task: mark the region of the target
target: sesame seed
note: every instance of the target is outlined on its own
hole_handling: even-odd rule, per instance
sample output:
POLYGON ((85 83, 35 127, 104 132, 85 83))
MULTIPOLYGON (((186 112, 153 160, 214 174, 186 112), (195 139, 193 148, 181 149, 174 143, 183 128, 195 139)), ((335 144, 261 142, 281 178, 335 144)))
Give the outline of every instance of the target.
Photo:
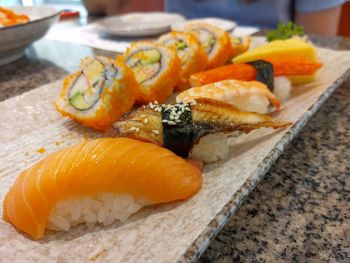
POLYGON ((168 124, 170 125, 174 125, 177 124, 173 121, 168 121, 168 124))
POLYGON ((140 129, 136 127, 132 127, 127 131, 131 132, 135 132, 134 131, 138 132, 139 130, 140 129))
POLYGON ((148 123, 148 119, 146 117, 143 122, 145 123, 143 124, 147 124, 148 123))
POLYGON ((159 130, 152 130, 152 134, 153 133, 157 135, 160 133, 159 130))
POLYGON ((169 121, 167 120, 162 120, 163 123, 167 123, 169 121))

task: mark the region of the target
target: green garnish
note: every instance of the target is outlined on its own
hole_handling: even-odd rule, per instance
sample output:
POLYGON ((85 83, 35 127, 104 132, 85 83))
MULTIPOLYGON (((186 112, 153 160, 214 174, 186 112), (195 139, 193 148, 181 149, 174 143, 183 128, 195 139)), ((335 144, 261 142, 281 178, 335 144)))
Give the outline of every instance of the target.
POLYGON ((209 40, 209 45, 212 46, 214 45, 216 41, 214 37, 211 37, 209 40))
POLYGON ((86 102, 84 98, 82 93, 79 91, 78 90, 69 100, 71 105, 75 108, 79 110, 85 110, 91 108, 93 104, 90 104, 86 102))
POLYGON ((281 22, 279 22, 277 29, 273 30, 268 32, 266 36, 267 36, 267 41, 269 42, 277 40, 281 40, 288 39, 294 36, 302 36, 306 33, 304 33, 304 28, 301 26, 299 26, 291 22, 286 22, 288 23, 284 24, 281 22))
POLYGON ((99 80, 96 80, 92 85, 93 87, 97 87, 96 86, 99 82, 99 80))
POLYGON ((185 42, 181 40, 179 40, 175 45, 177 50, 182 50, 186 48, 187 46, 185 42))

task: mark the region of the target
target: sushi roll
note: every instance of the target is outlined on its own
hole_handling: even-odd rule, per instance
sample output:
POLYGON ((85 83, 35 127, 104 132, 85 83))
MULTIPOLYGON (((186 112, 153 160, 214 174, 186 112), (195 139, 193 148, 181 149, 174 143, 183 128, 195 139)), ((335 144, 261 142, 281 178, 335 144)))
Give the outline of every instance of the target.
POLYGON ((174 48, 151 42, 138 42, 133 44, 127 51, 125 55, 125 61, 127 65, 133 72, 137 81, 140 85, 140 93, 137 99, 137 102, 144 104, 154 101, 164 102, 173 92, 175 86, 178 82, 180 78, 180 61, 174 48))
MULTIPOLYGON (((244 112, 239 110, 233 105, 220 101, 204 98, 199 98, 194 101, 188 102, 182 102, 174 104, 163 104, 163 105, 152 103, 146 106, 141 107, 123 116, 120 120, 113 124, 110 130, 106 132, 105 137, 127 137, 153 143, 166 148, 183 157, 188 157, 193 148, 203 136, 209 134, 224 133, 228 134, 236 131, 247 132, 263 127, 270 127, 275 129, 289 126, 290 122, 277 121, 266 115, 250 112, 244 112)), ((211 151, 207 151, 207 155, 211 155, 211 151)))
POLYGON ((94 128, 98 130, 105 130, 123 114, 131 110, 139 90, 139 86, 134 77, 133 73, 125 65, 123 58, 118 58, 114 61, 105 57, 87 57, 82 60, 79 70, 65 78, 63 84, 59 97, 55 102, 56 109, 64 116, 67 116, 81 123, 86 126, 94 128))
POLYGON ((218 67, 224 65, 226 61, 230 58, 231 52, 231 46, 229 34, 225 31, 215 26, 205 23, 191 23, 186 26, 184 30, 187 32, 194 32, 197 36, 202 46, 205 50, 207 54, 208 58, 208 62, 207 69, 218 67))
POLYGON ((182 91, 190 87, 189 78, 191 74, 204 70, 206 67, 208 58, 206 53, 193 33, 177 32, 171 32, 171 33, 161 36, 158 42, 166 46, 174 47, 176 49, 178 57, 180 58, 181 64, 180 79, 178 83, 175 88, 176 91, 182 91))
POLYGON ((126 138, 101 138, 80 143, 50 155, 23 172, 19 175, 5 197, 3 204, 3 219, 35 239, 42 238, 46 228, 67 231, 73 226, 84 223, 90 226, 96 223, 108 225, 117 220, 125 220, 131 215, 146 205, 162 203, 188 199, 199 191, 202 183, 201 170, 193 162, 189 162, 177 156, 170 151, 156 145, 126 138))
POLYGON ((231 52, 230 59, 231 60, 235 57, 247 51, 249 48, 252 41, 252 39, 250 36, 240 37, 236 37, 232 35, 230 37, 231 48, 231 52))
POLYGON ((264 114, 268 113, 270 102, 278 109, 280 106, 280 102, 270 90, 263 83, 255 81, 224 80, 224 81, 217 82, 198 87, 191 88, 179 94, 176 99, 177 102, 183 101, 188 102, 201 98, 208 98, 226 102, 235 106, 240 110, 264 114))

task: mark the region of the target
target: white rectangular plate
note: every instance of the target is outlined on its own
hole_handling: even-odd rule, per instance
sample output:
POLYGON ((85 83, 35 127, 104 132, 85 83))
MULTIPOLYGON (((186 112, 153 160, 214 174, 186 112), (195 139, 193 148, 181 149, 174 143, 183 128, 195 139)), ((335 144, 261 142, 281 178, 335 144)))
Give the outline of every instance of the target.
MULTIPOLYGON (((91 229, 81 226, 75 227, 68 233, 46 232, 44 240, 34 241, 18 232, 9 224, 0 219, 0 261, 15 262, 23 259, 27 262, 159 262, 193 261, 205 249, 213 235, 218 232, 248 194, 268 170, 287 144, 342 81, 346 79, 350 62, 350 51, 342 52, 323 49, 318 49, 318 55, 325 66, 320 70, 316 82, 296 87, 293 91, 293 96, 274 117, 281 120, 293 121, 294 125, 287 129, 275 131, 268 129, 261 129, 231 141, 230 155, 227 160, 205 167, 203 186, 200 192, 188 201, 145 208, 122 224, 117 222, 108 227, 97 226, 91 229)), ((31 91, 0 103, 0 204, 18 174, 24 169, 48 154, 75 143, 86 137, 96 137, 100 134, 62 117, 54 110, 53 101, 57 95, 60 83, 56 82, 31 91)), ((2 205, 0 212, 2 216, 2 205)))

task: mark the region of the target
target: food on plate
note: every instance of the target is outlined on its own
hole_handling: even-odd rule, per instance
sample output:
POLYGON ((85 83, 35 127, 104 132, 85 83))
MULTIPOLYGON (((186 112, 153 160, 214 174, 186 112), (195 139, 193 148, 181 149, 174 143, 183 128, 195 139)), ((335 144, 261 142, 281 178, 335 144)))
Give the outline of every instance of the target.
POLYGON ((13 26, 19 24, 27 23, 30 20, 28 16, 23 14, 16 14, 13 10, 5 8, 0 6, 0 28, 3 27, 13 26))
POLYGON ((154 101, 164 102, 173 92, 175 86, 178 82, 180 78, 180 61, 174 48, 151 42, 138 42, 132 44, 125 54, 125 60, 127 65, 133 72, 137 81, 140 85, 140 93, 137 99, 138 103, 147 103, 154 101))
MULTIPOLYGON (((193 147, 203 135, 222 132, 229 133, 236 131, 249 132, 261 127, 282 128, 290 125, 290 123, 275 120, 268 116, 256 113, 246 112, 240 111, 232 105, 224 102, 205 98, 200 98, 188 103, 182 102, 175 104, 164 104, 162 105, 150 103, 149 105, 141 107, 124 116, 118 121, 114 123, 111 129, 107 132, 105 136, 110 137, 128 137, 156 144, 167 148, 180 156, 187 157, 193 147)), ((211 155, 211 151, 206 151, 207 155, 211 155)), ((196 155, 191 157, 196 159, 196 155)))
MULTIPOLYGON (((267 43, 263 45, 250 50, 234 58, 233 60, 234 64, 251 62, 257 60, 264 60, 279 59, 282 61, 290 61, 294 60, 298 61, 300 60, 312 64, 320 64, 318 61, 315 49, 313 45, 300 38, 292 38, 285 40, 278 40, 267 43)), ((315 71, 298 74, 294 74, 290 77, 293 84, 305 83, 315 80, 315 71)), ((301 65, 296 64, 296 68, 301 65)))
POLYGON ((193 33, 185 32, 172 32, 167 34, 160 37, 158 42, 166 46, 172 47, 176 49, 178 57, 180 58, 181 64, 180 79, 175 88, 176 91, 182 91, 190 87, 189 78, 191 74, 204 70, 206 68, 208 59, 206 52, 200 44, 196 37, 193 33))
POLYGON ((90 225, 97 223, 108 225, 115 220, 125 220, 131 215, 146 205, 169 202, 186 199, 194 195, 200 190, 202 181, 200 169, 191 162, 187 162, 166 149, 153 144, 126 138, 101 138, 80 143, 50 155, 20 174, 7 194, 3 202, 4 219, 12 224, 18 229, 26 233, 36 240, 43 237, 45 228, 68 231, 72 226, 83 223, 90 225))
POLYGON ((290 21, 284 24, 281 21, 278 25, 277 29, 269 31, 266 35, 268 43, 269 42, 277 40, 283 40, 291 38, 296 36, 300 36, 299 37, 304 35, 304 28, 293 23, 290 21))
MULTIPOLYGON (((255 67, 250 63, 246 63, 242 64, 233 64, 220 67, 206 71, 196 73, 190 76, 190 81, 193 86, 199 86, 219 81, 228 79, 232 79, 248 81, 256 80, 257 76, 257 71, 255 67)), ((259 61, 265 61, 271 63, 273 67, 273 74, 276 78, 276 76, 289 76, 287 77, 302 75, 300 74, 310 75, 315 73, 323 65, 318 62, 312 62, 306 59, 298 58, 277 58, 272 58, 261 60, 259 61)))
POLYGON ((86 126, 92 127, 99 130, 105 130, 123 114, 131 110, 139 91, 139 86, 134 77, 132 72, 125 65, 123 58, 119 57, 115 61, 105 57, 86 57, 81 62, 80 69, 64 79, 63 85, 59 97, 55 103, 57 109, 63 116, 67 116, 81 123, 86 126))
POLYGON ((315 49, 313 45, 299 38, 292 38, 285 40, 278 40, 271 42, 267 43, 252 49, 234 58, 233 61, 236 64, 249 62, 262 59, 281 58, 296 58, 308 60, 311 62, 317 62, 317 58, 315 49))
POLYGON ((252 41, 252 38, 249 36, 242 37, 238 37, 231 35, 230 38, 231 48, 231 52, 230 59, 232 59, 238 55, 239 55, 247 51, 249 48, 252 41))
POLYGON ((270 102, 278 109, 280 106, 280 102, 268 88, 263 83, 255 81, 224 80, 224 81, 217 82, 198 87, 194 87, 182 92, 176 98, 176 102, 182 102, 180 101, 189 102, 201 98, 207 98, 222 101, 236 106, 239 110, 266 114, 269 108, 270 102))
POLYGON ((275 77, 273 81, 273 93, 282 103, 286 101, 290 98, 292 89, 292 84, 289 78, 285 76, 277 76, 279 77, 275 77))
POLYGON ((199 23, 191 23, 186 26, 184 30, 190 32, 194 32, 197 36, 202 46, 205 50, 207 54, 208 58, 208 63, 207 68, 214 68, 223 65, 230 58, 231 52, 231 44, 229 34, 225 31, 215 26, 206 23, 202 23, 198 22, 199 23))

